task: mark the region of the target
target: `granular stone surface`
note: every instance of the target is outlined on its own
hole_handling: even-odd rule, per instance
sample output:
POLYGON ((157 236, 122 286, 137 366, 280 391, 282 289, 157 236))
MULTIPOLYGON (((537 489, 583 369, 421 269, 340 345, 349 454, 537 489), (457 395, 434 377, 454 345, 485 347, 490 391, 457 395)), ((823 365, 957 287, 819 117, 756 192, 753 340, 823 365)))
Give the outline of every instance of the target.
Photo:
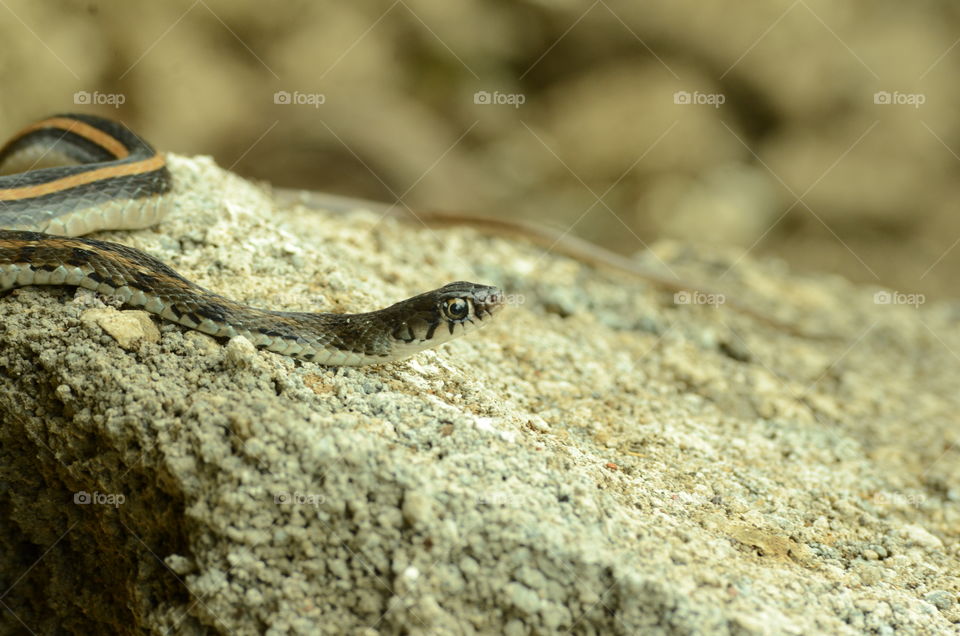
POLYGON ((804 338, 757 321, 727 305, 680 304, 642 280, 596 269, 536 247, 463 228, 433 231, 360 210, 345 215, 276 207, 269 193, 216 167, 209 160, 172 157, 175 209, 167 220, 147 230, 101 234, 155 255, 198 284, 252 305, 299 311, 367 311, 461 278, 502 286, 512 303, 484 330, 397 364, 333 369, 256 350, 246 339, 217 340, 71 288, 24 288, 0 297, 0 515, 0 628, 4 632, 235 634, 396 633, 850 634, 957 633, 960 620, 960 459, 957 422, 960 351, 956 304, 910 306, 835 277, 796 277, 776 262, 757 263, 735 251, 662 242, 637 259, 696 281, 720 280, 731 298, 813 334, 804 338))

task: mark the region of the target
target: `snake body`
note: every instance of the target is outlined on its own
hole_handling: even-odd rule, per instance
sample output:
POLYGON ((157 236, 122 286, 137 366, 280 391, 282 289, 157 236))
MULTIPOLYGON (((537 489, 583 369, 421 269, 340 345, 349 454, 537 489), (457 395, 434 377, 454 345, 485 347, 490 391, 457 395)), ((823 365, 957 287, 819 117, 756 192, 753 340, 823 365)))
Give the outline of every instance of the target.
POLYGON ((106 294, 184 326, 218 337, 246 336, 257 348, 327 365, 361 365, 395 361, 447 341, 480 326, 503 306, 503 294, 495 287, 458 281, 373 312, 348 314, 273 311, 248 306, 199 287, 151 255, 120 244, 79 236, 102 229, 138 229, 158 223, 169 210, 170 174, 161 155, 120 123, 88 115, 57 115, 26 127, 0 150, 0 172, 0 195, 0 291, 31 285, 57 285, 78 286, 106 294))

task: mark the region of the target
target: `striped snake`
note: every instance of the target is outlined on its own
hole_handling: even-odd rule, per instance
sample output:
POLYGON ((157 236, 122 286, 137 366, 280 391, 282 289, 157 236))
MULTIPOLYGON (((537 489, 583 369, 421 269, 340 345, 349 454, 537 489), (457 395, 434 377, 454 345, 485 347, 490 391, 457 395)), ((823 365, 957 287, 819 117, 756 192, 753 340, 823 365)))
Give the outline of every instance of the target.
POLYGON ((88 115, 67 114, 50 117, 22 129, 0 151, 0 205, 0 267, 0 291, 28 285, 75 285, 112 296, 176 323, 216 337, 246 336, 256 347, 321 364, 354 366, 395 361, 440 344, 480 326, 503 306, 503 294, 495 287, 457 281, 374 312, 351 314, 284 312, 253 308, 203 289, 150 255, 124 245, 78 237, 101 229, 139 229, 158 223, 168 211, 171 178, 162 156, 120 123, 88 115))

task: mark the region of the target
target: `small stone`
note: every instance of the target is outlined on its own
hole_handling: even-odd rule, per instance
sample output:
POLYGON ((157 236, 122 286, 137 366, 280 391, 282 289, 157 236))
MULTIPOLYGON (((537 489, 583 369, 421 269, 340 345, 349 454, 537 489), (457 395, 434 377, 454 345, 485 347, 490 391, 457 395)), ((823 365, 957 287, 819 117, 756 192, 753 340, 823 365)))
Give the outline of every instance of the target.
POLYGON ((919 525, 914 524, 904 525, 901 531, 901 535, 911 543, 927 548, 935 549, 939 549, 943 547, 942 541, 937 537, 919 525))
POLYGON ((924 600, 932 604, 940 610, 946 610, 952 607, 956 600, 953 594, 944 590, 935 590, 928 593, 924 596, 924 600))
POLYGON ((403 516, 411 525, 416 526, 424 524, 433 518, 432 502, 429 497, 419 492, 411 491, 405 495, 402 508, 403 516))
POLYGON ((862 584, 867 585, 876 585, 883 579, 883 569, 881 565, 877 564, 869 564, 862 562, 857 565, 855 570, 862 584))
POLYGON ((507 597, 514 606, 529 615, 533 615, 537 613, 541 606, 541 602, 535 591, 517 582, 511 582, 506 585, 505 590, 507 597))
POLYGON ((170 554, 164 559, 164 563, 176 574, 182 576, 191 572, 194 571, 195 567, 193 560, 182 555, 174 554, 170 554))
POLYGON ((529 633, 523 622, 517 619, 513 619, 505 626, 504 631, 505 636, 524 636, 529 633))
POLYGON ((137 350, 142 342, 147 342, 155 343, 160 341, 160 334, 149 313, 138 310, 119 311, 113 308, 97 308, 85 310, 81 316, 83 320, 97 324, 102 330, 115 339, 124 350, 137 350))
POLYGON ((235 336, 229 340, 225 348, 225 358, 228 363, 238 368, 245 368, 250 366, 257 357, 257 351, 253 344, 245 336, 235 336))

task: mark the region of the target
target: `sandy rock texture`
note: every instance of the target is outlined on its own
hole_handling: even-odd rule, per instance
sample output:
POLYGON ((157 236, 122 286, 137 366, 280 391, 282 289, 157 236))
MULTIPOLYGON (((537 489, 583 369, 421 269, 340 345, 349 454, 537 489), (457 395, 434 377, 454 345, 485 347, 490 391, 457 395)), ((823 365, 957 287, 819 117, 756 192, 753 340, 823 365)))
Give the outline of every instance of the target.
POLYGON ((368 368, 327 368, 256 350, 243 338, 224 342, 110 304, 110 299, 67 288, 27 288, 0 297, 0 571, 0 632, 237 634, 388 633, 643 633, 656 634, 957 633, 960 620, 960 467, 957 384, 960 362, 956 304, 931 305, 827 277, 796 278, 777 262, 757 263, 732 250, 663 243, 638 258, 657 269, 712 283, 742 302, 824 338, 799 338, 723 306, 682 304, 646 283, 469 229, 433 231, 364 212, 330 215, 300 209, 274 210, 269 193, 202 160, 171 157, 177 208, 162 225, 103 236, 148 251, 198 283, 251 304, 296 310, 367 311, 457 278, 498 284, 513 301, 486 329, 404 362, 368 368))

